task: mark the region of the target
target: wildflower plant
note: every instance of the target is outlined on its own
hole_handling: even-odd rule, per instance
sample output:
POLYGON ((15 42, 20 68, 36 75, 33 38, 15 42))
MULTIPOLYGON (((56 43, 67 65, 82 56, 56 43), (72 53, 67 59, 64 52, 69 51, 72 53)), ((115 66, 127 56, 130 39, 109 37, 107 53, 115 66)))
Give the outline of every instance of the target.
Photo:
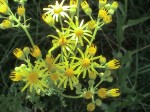
POLYGON ((105 98, 112 97, 117 97, 121 94, 119 88, 115 87, 106 87, 102 86, 102 83, 107 82, 111 83, 113 80, 113 76, 112 71, 118 69, 120 66, 120 61, 117 59, 107 60, 105 56, 103 56, 97 52, 98 48, 94 45, 94 41, 96 37, 97 32, 102 29, 102 26, 106 25, 112 21, 112 17, 118 7, 118 3, 116 2, 108 3, 107 0, 99 0, 99 9, 98 13, 96 17, 92 15, 92 9, 89 4, 87 0, 70 0, 70 4, 68 6, 65 0, 60 1, 62 2, 56 1, 55 5, 49 5, 45 8, 43 8, 43 15, 40 16, 46 24, 51 28, 55 28, 57 35, 50 34, 46 37, 52 38, 52 47, 47 50, 46 56, 43 55, 39 47, 35 45, 28 31, 30 25, 26 23, 30 18, 26 19, 25 13, 27 9, 25 5, 28 0, 13 0, 19 5, 14 15, 10 8, 7 0, 0 0, 0 12, 2 13, 1 18, 5 20, 0 24, 0 29, 17 28, 21 27, 25 32, 31 44, 31 47, 24 47, 23 50, 19 48, 16 48, 12 51, 16 58, 24 62, 24 63, 17 67, 11 72, 10 77, 11 80, 16 83, 21 83, 20 89, 22 93, 23 92, 37 93, 39 95, 43 94, 47 95, 47 91, 51 91, 53 94, 57 94, 63 97, 72 98, 82 98, 88 100, 87 107, 87 111, 94 111, 97 106, 101 106, 105 98), (86 16, 89 17, 87 21, 82 18, 80 18, 80 10, 82 9, 86 16), (74 92, 74 96, 65 94, 64 93, 67 88, 74 92), (82 83, 82 79, 86 79, 86 85, 82 83), (60 49, 60 53, 53 52, 57 49, 60 49))

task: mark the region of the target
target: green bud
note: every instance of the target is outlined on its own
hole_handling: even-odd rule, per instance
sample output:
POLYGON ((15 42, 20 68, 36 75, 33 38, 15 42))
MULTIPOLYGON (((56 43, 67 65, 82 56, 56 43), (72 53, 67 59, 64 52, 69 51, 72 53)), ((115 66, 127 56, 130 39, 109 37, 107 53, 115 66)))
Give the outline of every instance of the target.
POLYGON ((30 52, 30 48, 28 47, 24 47, 23 51, 26 56, 28 56, 30 52))
POLYGON ((109 3, 105 5, 105 7, 107 10, 111 9, 111 3, 110 5, 109 3))
POLYGON ((104 75, 106 77, 110 76, 111 75, 111 71, 109 70, 105 70, 104 75))
POLYGON ((95 80, 89 80, 88 82, 89 86, 93 86, 95 82, 93 81, 95 80))
POLYGON ((107 79, 108 82, 112 82, 113 80, 113 79, 110 75, 107 79))
POLYGON ((102 102, 100 99, 96 99, 95 102, 95 103, 97 106, 101 106, 102 102))
POLYGON ((109 9, 108 12, 110 15, 113 15, 115 11, 113 9, 109 9))

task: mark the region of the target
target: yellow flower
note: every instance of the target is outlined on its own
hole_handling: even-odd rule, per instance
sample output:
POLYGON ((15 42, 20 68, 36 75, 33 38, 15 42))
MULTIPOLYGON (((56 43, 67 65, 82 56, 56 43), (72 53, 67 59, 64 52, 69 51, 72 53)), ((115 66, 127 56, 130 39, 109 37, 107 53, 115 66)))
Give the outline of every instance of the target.
POLYGON ((14 71, 10 74, 10 79, 13 81, 18 81, 22 80, 22 75, 14 71))
POLYGON ((63 87, 66 88, 67 86, 68 81, 69 83, 70 89, 73 90, 73 84, 74 84, 79 82, 76 76, 75 75, 77 74, 75 70, 74 71, 75 67, 73 66, 73 62, 69 63, 66 58, 65 61, 64 66, 64 70, 65 71, 61 72, 61 76, 59 77, 62 77, 58 80, 60 80, 60 83, 58 85, 59 88, 63 83, 63 87))
POLYGON ((89 6, 89 4, 85 1, 87 0, 85 0, 81 2, 81 6, 83 10, 87 15, 91 15, 92 11, 92 10, 89 6))
POLYGON ((101 55, 100 58, 100 60, 99 60, 101 64, 105 64, 106 62, 106 57, 105 57, 101 55))
POLYGON ((112 3, 111 8, 115 10, 118 8, 118 1, 117 3, 116 1, 112 3))
POLYGON ((41 56, 41 51, 38 46, 35 45, 34 47, 29 50, 31 50, 30 53, 33 57, 38 58, 42 57, 41 56))
POLYGON ((94 44, 90 44, 92 45, 88 48, 88 53, 92 56, 94 56, 97 50, 97 48, 94 44))
POLYGON ((107 2, 107 0, 99 0, 99 8, 100 8, 104 7, 107 2))
POLYGON ((97 94, 100 98, 104 99, 102 98, 107 98, 107 89, 105 88, 101 88, 99 89, 98 90, 97 94))
POLYGON ((88 91, 84 91, 83 96, 85 99, 91 99, 93 95, 93 94, 89 89, 88 91))
POLYGON ((100 8, 102 9, 99 9, 98 16, 99 18, 103 18, 108 15, 108 11, 104 8, 100 8))
POLYGON ((46 81, 46 80, 49 75, 47 71, 47 68, 44 68, 47 66, 43 66, 44 64, 44 62, 38 60, 37 62, 36 60, 34 67, 30 62, 30 66, 29 64, 28 67, 21 70, 23 74, 21 75, 23 75, 23 79, 22 79, 25 83, 26 81, 26 84, 21 91, 23 92, 29 85, 30 92, 33 92, 31 91, 36 90, 37 94, 39 89, 43 91, 43 92, 45 91, 44 88, 48 88, 48 87, 45 81, 46 81))
POLYGON ((83 39, 89 43, 90 45, 89 39, 86 37, 92 37, 91 33, 93 33, 91 31, 86 29, 87 25, 88 24, 84 24, 84 20, 83 19, 79 25, 79 21, 77 17, 75 17, 75 24, 71 19, 70 22, 66 21, 66 23, 68 23, 71 28, 72 29, 68 29, 68 31, 70 31, 69 37, 70 35, 71 39, 76 40, 76 42, 75 47, 77 43, 80 43, 83 47, 84 43, 83 45, 83 39))
POLYGON ((114 60, 109 60, 111 61, 107 62, 105 66, 110 69, 118 69, 120 67, 120 63, 119 60, 115 59, 112 59, 114 60))
POLYGON ((50 79, 54 82, 55 85, 57 85, 57 81, 59 80, 59 72, 55 72, 50 75, 50 79))
POLYGON ((20 16, 23 16, 25 14, 25 10, 24 6, 20 5, 17 10, 17 14, 20 16))
POLYGON ((23 52, 20 48, 16 48, 13 50, 13 54, 17 57, 16 58, 23 60, 25 57, 24 53, 23 52))
POLYGON ((97 95, 101 98, 103 99, 109 97, 116 97, 120 95, 119 91, 118 93, 119 89, 117 88, 111 89, 109 90, 105 88, 101 88, 99 89, 98 90, 97 95))
POLYGON ((112 16, 110 15, 105 15, 107 16, 103 17, 103 22, 106 24, 110 23, 112 20, 112 16))
POLYGON ((49 73, 48 72, 44 61, 40 61, 40 60, 35 61, 35 65, 32 65, 30 62, 30 60, 26 60, 27 64, 27 65, 22 64, 21 66, 15 68, 15 72, 14 70, 10 76, 11 80, 16 81, 20 81, 20 80, 26 83, 22 89, 21 91, 23 92, 24 91, 29 87, 30 92, 33 92, 34 89, 38 94, 40 89, 43 93, 44 92, 46 91, 43 89, 48 88, 47 84, 46 83, 47 78, 49 77, 49 73))
POLYGON ((87 111, 91 112, 95 110, 95 104, 91 102, 91 104, 90 102, 87 106, 87 111))
POLYGON ((12 22, 9 20, 3 20, 2 25, 4 30, 5 29, 13 27, 12 26, 12 22))
POLYGON ((50 14, 44 14, 43 13, 42 18, 49 26, 54 26, 55 25, 55 21, 54 20, 50 14))
POLYGON ((52 74, 56 72, 58 70, 64 69, 63 68, 61 63, 57 63, 58 59, 60 58, 60 54, 56 56, 58 57, 54 58, 51 54, 48 54, 46 57, 45 62, 48 69, 49 73, 53 73, 52 74))
POLYGON ((70 52, 73 56, 74 52, 73 54, 74 48, 74 46, 75 40, 73 40, 69 37, 69 33, 68 30, 65 32, 56 31, 58 32, 58 37, 53 35, 47 35, 55 39, 52 40, 53 46, 50 50, 51 51, 55 50, 56 48, 61 47, 61 49, 66 57, 69 55, 67 55, 68 53, 66 52, 70 52))
POLYGON ((99 64, 93 61, 100 58, 98 57, 100 56, 96 57, 92 57, 88 54, 88 50, 87 48, 84 54, 79 48, 78 50, 81 56, 81 58, 76 57, 72 57, 76 60, 77 60, 79 61, 75 62, 74 66, 78 67, 77 68, 76 70, 78 74, 78 78, 81 74, 82 73, 83 73, 83 77, 84 79, 87 74, 87 71, 89 75, 91 72, 97 73, 95 74, 99 74, 98 73, 95 68, 100 66, 99 65, 99 64))
POLYGON ((76 13, 77 7, 78 1, 79 0, 70 0, 70 13, 73 17, 76 13))
POLYGON ((107 96, 111 97, 115 97, 120 96, 120 93, 118 88, 114 88, 107 91, 107 96))
POLYGON ((87 28, 90 30, 92 30, 97 27, 97 24, 95 20, 92 20, 87 23, 87 28))
POLYGON ((63 6, 63 4, 65 0, 61 0, 63 1, 59 4, 57 0, 55 5, 49 5, 49 8, 44 8, 42 9, 47 11, 46 14, 50 13, 53 17, 53 19, 57 21, 58 23, 58 19, 60 16, 64 17, 68 17, 68 15, 65 11, 69 10, 69 6, 63 6))
POLYGON ((4 0, 0 0, 0 13, 7 14, 8 12, 8 6, 6 1, 4 0))

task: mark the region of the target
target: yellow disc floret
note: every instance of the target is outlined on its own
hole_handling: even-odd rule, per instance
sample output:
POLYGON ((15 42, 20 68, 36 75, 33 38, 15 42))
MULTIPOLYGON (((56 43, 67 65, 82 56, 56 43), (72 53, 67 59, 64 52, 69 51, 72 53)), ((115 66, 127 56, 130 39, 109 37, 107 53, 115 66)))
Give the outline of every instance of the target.
POLYGON ((65 75, 68 77, 72 77, 73 75, 73 69, 69 68, 67 70, 66 68, 65 75))
POLYGON ((62 36, 59 40, 59 45, 61 46, 65 46, 67 43, 67 39, 63 37, 62 36))
POLYGON ((83 29, 80 27, 79 27, 75 29, 75 33, 76 37, 81 37, 83 34, 83 29))
POLYGON ((82 61, 82 66, 84 67, 88 67, 90 64, 90 59, 86 58, 85 57, 82 61))
POLYGON ((32 85, 38 83, 38 74, 34 72, 32 72, 28 75, 27 79, 30 85, 32 85))

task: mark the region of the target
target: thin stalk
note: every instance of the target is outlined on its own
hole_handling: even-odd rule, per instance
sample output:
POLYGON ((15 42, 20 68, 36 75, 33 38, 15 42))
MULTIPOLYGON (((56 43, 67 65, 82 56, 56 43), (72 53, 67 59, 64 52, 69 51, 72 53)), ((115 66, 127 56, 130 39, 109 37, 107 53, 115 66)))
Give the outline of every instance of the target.
MULTIPOLYGON (((12 15, 14 21, 17 22, 17 23, 24 31, 26 34, 32 46, 34 46, 35 45, 29 32, 28 32, 26 25, 23 25, 22 23, 20 23, 20 21, 16 18, 16 16, 12 13, 11 9, 9 9, 10 14, 12 15)), ((24 20, 24 23, 25 23, 25 20, 24 20)), ((25 18, 24 18, 25 19, 25 18)))

